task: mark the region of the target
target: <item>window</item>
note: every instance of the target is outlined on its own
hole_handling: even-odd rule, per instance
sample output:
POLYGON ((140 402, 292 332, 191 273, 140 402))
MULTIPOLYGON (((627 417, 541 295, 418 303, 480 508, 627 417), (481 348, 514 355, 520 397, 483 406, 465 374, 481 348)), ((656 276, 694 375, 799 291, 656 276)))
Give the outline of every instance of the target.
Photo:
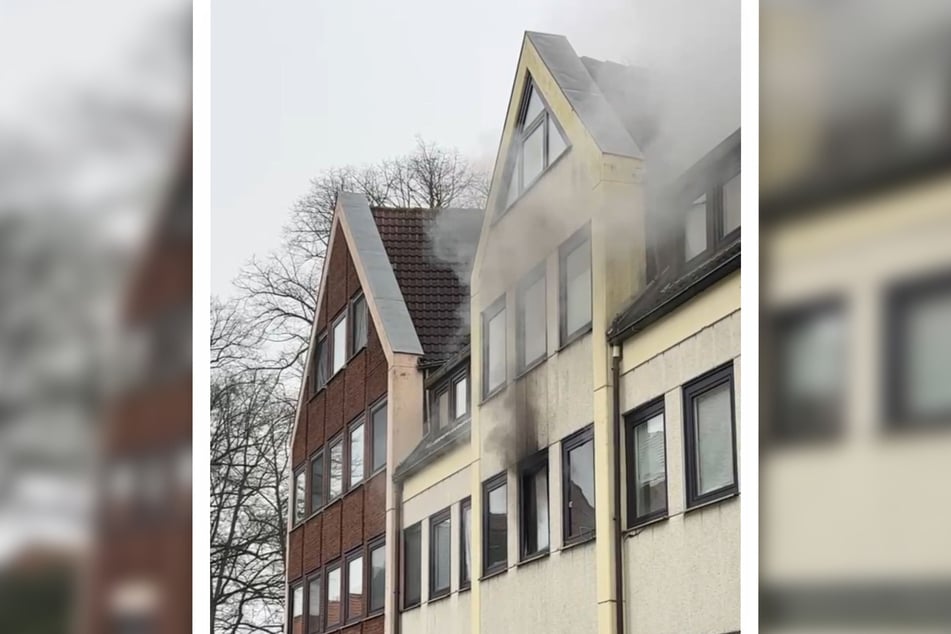
POLYGON ((691 507, 736 492, 736 465, 732 362, 699 378, 684 386, 685 451, 687 466, 687 506, 691 507))
POLYGON ((345 620, 351 621, 364 615, 364 579, 363 581, 364 562, 362 552, 358 552, 347 557, 347 594, 345 606, 345 620))
POLYGON ((323 507, 324 499, 324 486, 323 455, 319 451, 311 460, 311 513, 315 512, 323 507))
POLYGON ((437 432, 444 427, 448 425, 450 414, 450 393, 448 385, 444 385, 434 392, 430 406, 430 430, 437 432))
POLYGON ((326 577, 327 592, 326 603, 326 627, 330 627, 341 624, 343 620, 341 600, 342 588, 341 567, 339 562, 327 568, 326 577))
POLYGON ((692 203, 687 212, 685 227, 685 259, 690 260, 707 250, 707 197, 704 193, 692 203))
POLYGON ((306 484, 305 480, 306 474, 304 470, 295 471, 294 482, 293 523, 296 525, 304 519, 306 511, 306 484))
POLYGON ((560 293, 560 332, 562 345, 591 326, 591 251, 587 228, 577 233, 559 248, 560 293))
POLYGON ((450 591, 451 541, 451 524, 450 509, 446 510, 430 517, 430 600, 447 595, 450 591))
MULTIPOLYGON (((740 174, 735 170, 729 177, 712 183, 707 190, 699 194, 688 207, 685 216, 683 243, 683 261, 688 262, 707 254, 731 242, 739 235, 741 221, 740 204, 740 174)), ((733 169, 738 169, 738 158, 733 169)))
POLYGON ((544 262, 520 283, 516 298, 517 326, 517 344, 518 365, 520 370, 524 370, 537 361, 545 357, 547 351, 546 318, 546 283, 544 262))
POLYGON ((292 634, 305 634, 304 629, 304 621, 303 617, 304 605, 304 588, 303 584, 298 584, 292 587, 291 594, 291 612, 292 616, 291 625, 291 630, 292 634))
POLYGON ((365 296, 361 294, 351 301, 352 327, 351 354, 355 354, 366 345, 367 339, 368 314, 365 296))
POLYGON ((483 377, 483 395, 488 396, 504 385, 506 378, 506 330, 505 297, 504 295, 483 313, 483 377))
POLYGON ((833 299, 793 308, 778 315, 773 322, 774 333, 770 344, 774 349, 764 357, 773 361, 774 380, 768 381, 777 391, 771 401, 771 440, 782 442, 828 437, 840 430, 844 413, 846 378, 846 331, 845 316, 841 302, 833 299))
POLYGON ((529 77, 524 92, 518 126, 512 145, 512 153, 508 163, 510 168, 506 208, 545 171, 567 148, 567 143, 555 120, 548 111, 539 92, 529 77))
POLYGON ((506 473, 504 472, 483 483, 483 497, 485 504, 483 531, 484 574, 489 574, 507 568, 507 486, 506 473))
POLYGON ((664 407, 663 396, 626 416, 627 457, 628 479, 628 525, 633 526, 666 515, 667 509, 666 449, 664 407))
POLYGON ((315 634, 320 631, 321 603, 322 599, 321 590, 321 578, 319 574, 310 580, 308 588, 308 634, 315 634))
POLYGON ((460 539, 460 589, 468 588, 471 583, 471 499, 462 500, 461 506, 460 539))
POLYGON ((951 417, 951 392, 948 388, 951 367, 951 270, 903 284, 889 291, 886 321, 888 330, 887 345, 887 366, 890 373, 886 378, 889 386, 887 393, 889 416, 895 425, 947 423, 951 417))
POLYGON ((549 499, 547 450, 542 453, 530 459, 522 468, 520 476, 521 530, 521 555, 523 559, 549 551, 549 499))
POLYGON ((739 173, 724 184, 723 189, 723 234, 728 235, 740 228, 741 222, 741 209, 740 202, 741 178, 739 173))
POLYGON ((387 413, 386 402, 385 400, 372 408, 370 417, 372 430, 371 445, 371 453, 372 471, 375 472, 386 465, 387 443, 387 413))
POLYGON ((350 462, 349 475, 349 487, 354 487, 363 481, 364 473, 365 449, 364 434, 365 428, 362 417, 357 424, 352 424, 349 434, 349 458, 350 462))
POLYGON ((469 400, 468 377, 468 373, 464 373, 454 378, 453 385, 453 411, 455 420, 459 420, 467 416, 469 412, 469 400))
POLYGON ((594 537, 595 527, 594 446, 592 428, 589 426, 565 440, 563 444, 564 536, 566 545, 594 537))
POLYGON ((386 555, 385 544, 381 542, 370 546, 369 551, 369 564, 370 568, 369 573, 370 578, 368 591, 369 595, 368 604, 368 613, 375 613, 384 609, 385 599, 385 573, 386 555))
POLYGON ((343 447, 342 438, 339 437, 330 443, 329 481, 328 502, 333 500, 341 494, 343 489, 343 447))
POLYGON ((332 332, 332 362, 333 360, 331 375, 335 374, 344 367, 347 359, 347 315, 345 310, 333 325, 332 332))
POLYGON ((327 337, 323 335, 318 338, 315 359, 315 364, 314 377, 315 383, 314 392, 318 391, 325 386, 327 379, 327 337))
POLYGON ((421 525, 418 523, 404 530, 403 537, 403 608, 407 609, 419 605, 421 600, 421 525))

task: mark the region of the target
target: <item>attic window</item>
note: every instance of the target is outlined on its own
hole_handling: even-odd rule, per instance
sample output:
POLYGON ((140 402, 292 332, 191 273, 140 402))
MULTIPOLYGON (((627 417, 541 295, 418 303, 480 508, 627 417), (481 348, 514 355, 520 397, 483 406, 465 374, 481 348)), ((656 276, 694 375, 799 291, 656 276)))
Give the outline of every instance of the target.
POLYGON ((521 105, 517 129, 511 151, 509 184, 506 196, 506 208, 512 204, 518 196, 534 183, 541 175, 567 148, 567 143, 554 118, 549 112, 540 94, 529 78, 521 105))

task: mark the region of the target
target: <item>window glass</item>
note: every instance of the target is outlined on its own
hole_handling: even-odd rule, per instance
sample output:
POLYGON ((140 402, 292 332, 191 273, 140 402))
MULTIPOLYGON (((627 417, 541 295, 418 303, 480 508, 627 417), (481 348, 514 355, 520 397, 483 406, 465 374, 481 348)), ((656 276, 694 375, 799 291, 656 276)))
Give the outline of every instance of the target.
POLYGON ((295 524, 303 520, 306 512, 306 491, 305 472, 302 471, 295 474, 294 501, 294 522, 295 524))
POLYGON ((733 462, 732 413, 729 383, 723 384, 695 397, 693 405, 695 426, 697 473, 696 477, 697 495, 703 495, 733 483, 733 462))
POLYGON ((461 519, 462 527, 462 536, 461 541, 462 555, 460 559, 461 569, 460 579, 462 584, 468 584, 471 579, 471 503, 467 500, 462 507, 461 519))
POLYGON ((293 588, 292 597, 292 630, 293 634, 304 634, 304 621, 303 617, 304 605, 304 589, 303 585, 298 585, 293 588))
POLYGON ((548 165, 552 164, 567 147, 567 144, 550 115, 547 120, 549 140, 548 165))
POLYGON ((367 307, 365 298, 362 294, 354 301, 352 306, 353 322, 353 340, 352 351, 355 352, 366 346, 367 336, 367 326, 368 320, 367 307))
POLYGON ((334 374, 345 366, 347 355, 347 318, 345 313, 333 327, 333 357, 332 374, 334 374))
POLYGON ((449 414, 450 402, 449 393, 448 389, 443 389, 436 397, 435 410, 434 414, 436 426, 437 429, 444 427, 449 421, 449 414))
POLYGON ((544 169, 544 125, 539 125, 524 138, 522 148, 522 183, 523 188, 529 186, 532 182, 544 169))
POLYGON ((421 540, 420 525, 418 524, 404 530, 404 556, 403 560, 404 570, 404 608, 419 604, 421 596, 421 540))
POLYGON ((667 504, 664 423, 664 416, 662 412, 639 424, 634 428, 635 460, 634 468, 635 474, 634 482, 635 492, 635 517, 643 517, 665 510, 667 504))
POLYGON ((524 289, 520 297, 522 346, 522 365, 526 367, 544 356, 546 352, 546 331, 545 292, 546 288, 545 277, 541 276, 529 286, 524 289))
POLYGON ((547 462, 542 467, 526 473, 522 477, 523 494, 522 505, 523 519, 522 524, 523 536, 522 540, 523 548, 522 552, 525 557, 548 550, 549 544, 548 472, 547 462))
POLYGON ((318 340, 316 358, 316 388, 319 389, 325 385, 327 380, 327 350, 326 337, 323 337, 318 340))
POLYGON ((327 575, 327 609, 326 620, 328 626, 338 624, 342 622, 342 611, 341 600, 342 586, 341 569, 339 565, 329 571, 327 575))
POLYGON ((380 545, 370 550, 370 571, 369 604, 368 611, 371 612, 384 609, 385 595, 385 545, 380 545))
POLYGON ((505 357, 505 312, 504 308, 487 321, 487 351, 488 357, 486 361, 488 370, 485 391, 489 393, 503 384, 506 378, 505 357))
POLYGON ((351 428, 350 435, 350 487, 354 486, 363 481, 364 473, 364 458, 365 454, 364 445, 364 425, 361 421, 361 423, 351 428))
POLYGON ((525 115, 523 120, 525 124, 529 124, 533 122, 538 115, 543 111, 544 107, 541 100, 533 86, 529 89, 528 102, 526 108, 525 115))
POLYGON ((311 461, 311 512, 318 511, 323 505, 323 457, 320 453, 311 461))
POLYGON ((321 603, 321 580, 319 576, 310 581, 308 591, 308 603, 309 607, 308 626, 308 632, 318 632, 320 629, 321 603))
POLYGON ((694 201, 688 210, 686 216, 684 249, 685 260, 689 260, 704 252, 707 248, 707 196, 703 195, 694 201))
POLYGON ((454 418, 457 419, 464 417, 468 412, 468 377, 464 376, 455 382, 454 387, 454 418))
POLYGON ((588 325, 591 320, 591 282, 590 265, 591 259, 590 242, 586 240, 567 254, 564 260, 566 293, 565 304, 566 335, 570 336, 588 325))
POLYGON ((357 556, 349 561, 347 572, 348 594, 346 607, 347 613, 347 620, 352 619, 363 615, 364 609, 363 568, 363 556, 357 556))
POLYGON ((568 472, 567 509, 567 537, 572 538, 580 537, 593 532, 595 527, 594 455, 593 446, 593 439, 587 441, 567 451, 568 472))
POLYGON ((906 344, 901 353, 904 358, 900 366, 906 369, 906 375, 902 382, 906 387, 907 395, 905 399, 908 414, 915 417, 928 418, 946 414, 951 408, 951 319, 951 289, 946 288, 909 303, 906 309, 906 316, 901 337, 906 344))
POLYGON ((342 493, 343 483, 343 447, 342 440, 338 440, 330 447, 330 465, 328 498, 332 499, 338 496, 342 493))
POLYGON ((725 235, 740 227, 741 221, 740 190, 740 185, 741 181, 740 174, 738 174, 723 185, 723 231, 725 235))
POLYGON ((431 581, 431 594, 439 594, 448 591, 450 587, 451 533, 451 522, 449 516, 431 525, 431 573, 433 577, 431 581))
POLYGON ((377 406, 373 411, 371 415, 372 429, 372 468, 374 472, 378 469, 382 468, 386 463, 387 439, 387 414, 386 403, 384 402, 377 406))
POLYGON ((486 541, 487 545, 485 563, 486 570, 505 565, 507 561, 507 486, 504 482, 489 491, 487 497, 486 541))

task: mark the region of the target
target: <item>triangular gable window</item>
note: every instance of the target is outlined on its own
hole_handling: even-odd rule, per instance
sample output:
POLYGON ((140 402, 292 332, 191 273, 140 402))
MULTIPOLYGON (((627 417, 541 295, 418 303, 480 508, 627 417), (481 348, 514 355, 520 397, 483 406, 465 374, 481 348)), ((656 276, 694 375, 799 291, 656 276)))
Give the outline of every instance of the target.
POLYGON ((546 106, 541 96, 529 77, 524 91, 520 109, 518 123, 510 151, 505 208, 511 205, 521 193, 531 186, 552 163, 567 149, 568 145, 558 125, 546 106))

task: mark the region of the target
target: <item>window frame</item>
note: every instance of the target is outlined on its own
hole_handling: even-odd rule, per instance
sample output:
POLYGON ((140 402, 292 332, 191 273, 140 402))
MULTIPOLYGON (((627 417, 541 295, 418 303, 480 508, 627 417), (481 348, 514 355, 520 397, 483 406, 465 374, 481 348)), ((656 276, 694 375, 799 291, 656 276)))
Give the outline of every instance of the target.
POLYGON ((332 562, 324 566, 324 575, 322 592, 323 596, 323 615, 322 622, 325 630, 342 627, 345 623, 344 614, 344 580, 345 576, 342 558, 339 557, 332 562), (339 621, 332 623, 329 622, 329 606, 330 600, 329 593, 330 587, 328 582, 330 574, 336 570, 340 571, 340 606, 339 611, 340 617, 339 621))
POLYGON ((547 326, 548 328, 547 300, 548 294, 547 261, 543 260, 530 271, 520 280, 516 290, 515 302, 516 306, 516 358, 517 376, 526 373, 547 359, 548 347, 547 326), (533 359, 526 358, 526 343, 524 318, 525 314, 525 296, 528 290, 534 286, 540 280, 543 288, 541 309, 544 322, 542 328, 544 344, 541 354, 533 359))
POLYGON ((366 440, 366 419, 365 414, 360 414, 349 423, 346 427, 346 438, 345 479, 343 492, 346 493, 353 490, 361 485, 365 482, 367 477, 366 466, 367 445, 366 440), (360 478, 357 482, 353 482, 353 441, 355 429, 362 426, 363 442, 363 455, 361 458, 362 470, 360 478))
POLYGON ((429 560, 428 564, 429 574, 429 591, 428 600, 431 601, 448 596, 452 590, 452 529, 451 508, 450 506, 428 517, 429 540, 429 560), (450 541, 448 550, 449 562, 449 574, 446 587, 441 589, 435 587, 435 573, 437 562, 436 552, 435 526, 444 522, 449 522, 448 536, 450 541))
POLYGON ((504 390, 508 382, 507 353, 507 331, 506 294, 504 293, 484 310, 481 317, 482 339, 482 391, 483 401, 504 390), (503 338, 504 342, 502 363, 503 371, 503 377, 501 383, 493 388, 489 388, 490 365, 491 360, 489 354, 490 345, 489 338, 489 323, 501 313, 505 313, 502 318, 503 328, 503 338))
POLYGON ((482 519, 482 574, 483 578, 505 571, 508 567, 508 501, 509 497, 507 471, 502 471, 482 483, 483 508, 482 519), (505 557, 502 561, 490 564, 488 559, 489 547, 489 494, 493 491, 504 486, 506 488, 505 519, 505 542, 504 547, 505 557))
POLYGON ((310 484, 310 493, 308 501, 309 507, 309 516, 312 516, 322 510, 326 505, 326 482, 327 478, 326 469, 327 465, 323 458, 323 447, 322 447, 312 454, 308 461, 308 469, 310 484), (314 496, 315 492, 314 485, 314 463, 320 460, 321 482, 319 494, 320 496, 320 505, 314 506, 314 496))
POLYGON ((387 397, 383 396, 371 405, 368 409, 367 419, 370 429, 370 438, 369 443, 365 442, 368 448, 371 471, 367 475, 365 467, 364 482, 378 473, 385 470, 387 466, 388 432, 387 397), (382 422, 384 427, 384 438, 383 461, 379 467, 375 466, 374 458, 376 454, 376 447, 375 442, 377 422, 374 415, 383 409, 384 414, 382 422))
MULTIPOLYGON (((569 453, 590 441, 592 444, 592 453, 595 449, 593 423, 591 423, 562 440, 561 444, 562 472, 562 513, 563 543, 566 547, 595 539, 596 535, 596 528, 590 531, 580 533, 576 535, 571 535, 570 516, 570 502, 569 495, 571 479, 569 453)), ((596 457, 591 462, 593 467, 596 457)), ((592 478, 596 476, 593 469, 592 478)))
POLYGON ((304 630, 305 634, 318 634, 323 631, 324 608, 323 599, 323 588, 324 584, 323 571, 318 569, 305 576, 304 581, 305 622, 305 626, 304 630), (310 622, 311 590, 311 585, 315 580, 319 583, 318 595, 317 599, 320 611, 320 613, 317 617, 316 629, 311 629, 310 622))
POLYGON ((369 313, 365 295, 361 290, 356 293, 349 301, 348 308, 350 315, 348 319, 348 346, 347 363, 362 350, 366 348, 369 334, 369 313), (355 317, 357 304, 362 301, 365 329, 364 337, 362 342, 356 342, 356 322, 355 317))
POLYGON ((450 380, 450 404, 452 420, 453 424, 463 421, 471 417, 471 385, 468 364, 463 369, 455 373, 450 380), (458 404, 456 388, 458 384, 464 380, 466 381, 465 396, 466 400, 465 407, 465 412, 460 416, 456 416, 457 402, 458 404))
POLYGON ((559 291, 559 325, 560 347, 563 348, 591 331, 593 319, 593 276, 592 272, 593 252, 591 245, 590 227, 586 224, 561 244, 558 251, 559 291), (589 285, 591 290, 592 304, 589 308, 589 314, 587 322, 569 333, 568 329, 567 318, 568 296, 567 261, 569 255, 582 246, 586 241, 589 246, 589 258, 588 265, 589 285))
POLYGON ((525 460, 519 465, 518 476, 518 493, 519 507, 518 512, 519 552, 520 562, 529 561, 549 554, 551 549, 551 490, 549 458, 547 449, 544 449, 525 460), (526 484, 527 480, 533 478, 543 469, 546 473, 547 488, 545 494, 548 511, 548 545, 543 548, 537 548, 529 553, 527 541, 529 536, 528 529, 537 527, 537 517, 534 524, 530 524, 528 520, 530 503, 534 501, 526 495, 528 488, 526 484))
POLYGON ((909 370, 905 356, 908 344, 907 330, 904 326, 908 311, 920 301, 951 293, 951 269, 944 269, 891 283, 884 293, 883 302, 885 341, 883 370, 880 374, 884 385, 882 391, 883 398, 882 409, 886 419, 885 424, 889 429, 924 429, 948 425, 951 409, 924 415, 915 413, 907 399, 906 390, 909 370))
POLYGON ((302 577, 295 581, 288 583, 288 593, 290 608, 286 614, 288 632, 293 632, 293 622, 296 603, 294 599, 294 595, 297 588, 301 588, 301 617, 304 623, 304 632, 307 633, 307 613, 308 609, 307 602, 307 582, 306 578, 302 577))
POLYGON ((308 515, 307 511, 308 505, 307 495, 308 491, 307 475, 306 470, 310 463, 306 463, 293 470, 293 474, 292 519, 292 527, 296 528, 306 520, 308 515), (303 477, 303 494, 304 498, 303 503, 303 510, 298 515, 298 484, 297 482, 299 477, 303 477))
POLYGON ((327 364, 328 360, 327 332, 326 329, 317 337, 316 343, 313 374, 313 394, 316 394, 325 388, 329 378, 327 375, 328 368, 327 364))
POLYGON ((331 343, 328 358, 330 365, 328 373, 327 382, 328 383, 346 368, 349 360, 349 351, 346 349, 349 347, 350 333, 349 306, 347 306, 332 320, 329 332, 329 339, 331 343), (334 369, 334 359, 336 352, 336 329, 341 323, 345 321, 343 339, 345 348, 344 351, 342 365, 338 368, 334 369))
POLYGON ((704 189, 693 189, 682 205, 684 209, 680 225, 678 259, 685 271, 691 269, 737 239, 741 237, 742 223, 730 232, 725 232, 725 207, 724 186, 735 177, 742 176, 737 156, 735 165, 729 158, 719 167, 704 189), (700 196, 706 196, 705 207, 706 244, 704 249, 689 259, 686 254, 686 221, 687 211, 700 196))
POLYGON ((624 415, 624 421, 626 440, 626 459, 627 474, 626 478, 627 500, 627 520, 626 524, 628 529, 643 525, 659 519, 668 517, 670 505, 669 494, 669 479, 667 443, 667 414, 665 404, 665 397, 662 395, 632 410, 624 415), (664 432, 663 436, 664 444, 664 508, 640 515, 637 511, 635 483, 637 454, 636 437, 636 429, 640 426, 646 424, 659 414, 663 416, 664 432))
POLYGON ((429 397, 428 408, 429 406, 429 413, 426 434, 435 433, 450 426, 453 422, 451 417, 453 409, 451 389, 452 387, 450 381, 442 381, 428 391, 429 397), (445 393, 447 402, 447 421, 441 421, 438 405, 439 399, 445 393))
POLYGON ((402 567, 400 574, 401 602, 400 612, 404 612, 419 607, 422 603, 422 529, 422 524, 420 520, 415 523, 402 529, 401 534, 401 555, 400 560, 402 567), (408 570, 406 552, 407 537, 411 532, 415 533, 419 541, 419 548, 420 560, 416 562, 419 568, 418 578, 419 582, 419 587, 417 591, 418 596, 412 604, 407 601, 407 574, 408 570))
POLYGON ((364 547, 362 545, 344 554, 343 558, 342 575, 342 599, 343 605, 342 612, 344 625, 350 625, 361 620, 366 617, 367 608, 366 575, 366 562, 364 547), (357 615, 350 614, 350 565, 357 559, 361 559, 360 564, 362 579, 363 610, 361 614, 357 615))
POLYGON ((386 584, 385 580, 387 560, 386 543, 384 534, 367 542, 366 570, 365 573, 366 598, 365 613, 366 617, 371 617, 383 613, 385 608, 386 590, 386 584), (383 594, 379 608, 373 608, 372 577, 373 570, 372 559, 373 553, 379 549, 383 549, 383 559, 384 581, 383 594))
POLYGON ((472 508, 471 497, 466 497, 460 502, 459 527, 459 571, 458 582, 459 592, 470 589, 471 587, 472 573, 471 567, 472 559, 472 508), (467 565, 465 555, 465 548, 466 540, 464 514, 467 508, 469 511, 469 551, 470 558, 467 565))
POLYGON ((684 384, 682 388, 683 420, 685 463, 685 479, 686 509, 691 509, 734 496, 738 493, 738 469, 736 416, 733 360, 704 373, 684 384), (695 431, 696 421, 694 411, 694 401, 699 397, 725 384, 728 386, 730 401, 732 456, 732 483, 701 495, 697 493, 698 466, 696 453, 698 448, 695 431))
POLYGON ((348 471, 346 454, 347 448, 344 443, 344 432, 339 432, 326 443, 327 467, 327 493, 324 505, 325 508, 337 500, 343 497, 346 492, 346 480, 348 471), (341 447, 341 478, 340 491, 334 496, 332 492, 332 457, 334 447, 339 444, 341 447))

